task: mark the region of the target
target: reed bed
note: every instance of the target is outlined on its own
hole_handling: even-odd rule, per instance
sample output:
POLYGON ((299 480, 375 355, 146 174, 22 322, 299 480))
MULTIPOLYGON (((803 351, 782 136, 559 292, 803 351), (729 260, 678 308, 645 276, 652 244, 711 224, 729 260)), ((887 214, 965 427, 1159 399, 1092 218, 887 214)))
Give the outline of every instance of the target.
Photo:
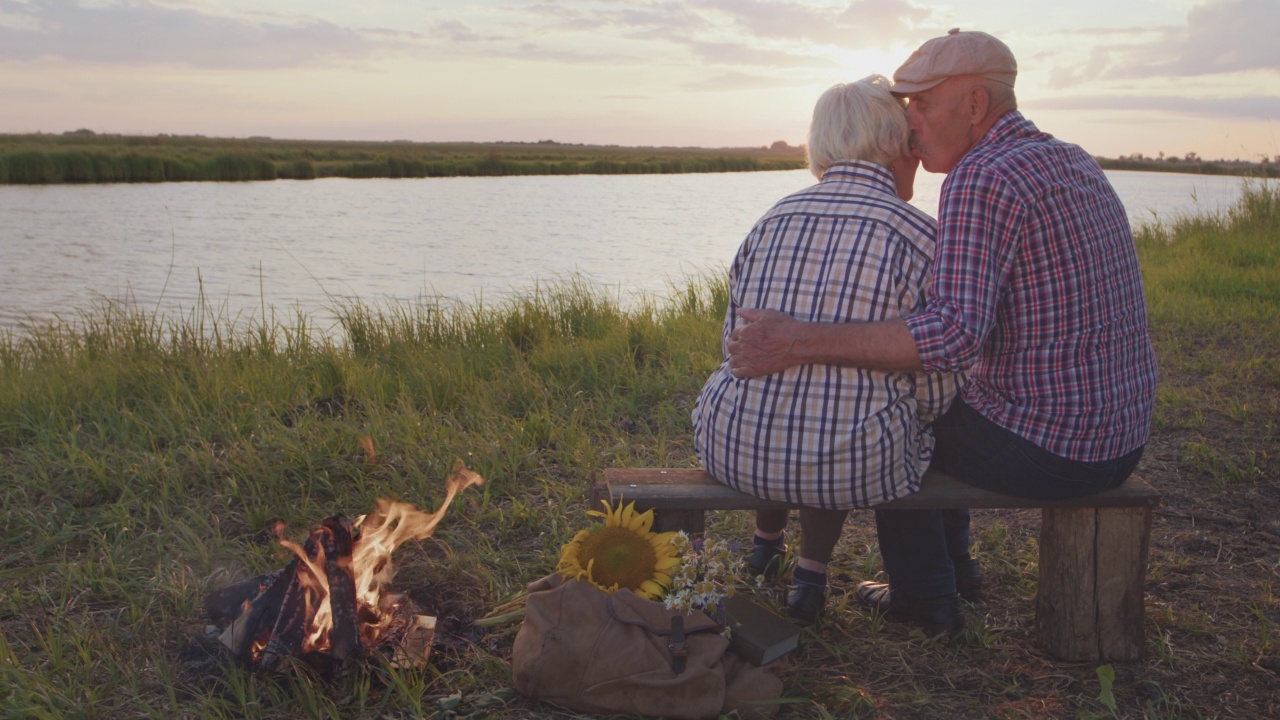
POLYGON ((1183 158, 1159 158, 1123 157, 1116 158, 1096 158, 1103 168, 1109 170, 1126 170, 1150 172, 1168 172, 1213 175, 1227 175, 1257 178, 1280 178, 1280 162, 1274 162, 1264 156, 1259 163, 1246 160, 1210 160, 1183 158))
POLYGON ((325 177, 372 178, 410 178, 472 176, 740 172, 804 168, 803 149, 728 148, 714 149, 566 145, 552 142, 528 143, 447 143, 296 141, 264 138, 222 139, 193 136, 131 136, 68 134, 60 135, 0 135, 0 184, 34 184, 267 180, 284 179, 304 180, 325 177))
MULTIPOLYGON (((575 718, 515 695, 507 662, 519 621, 473 624, 480 618, 518 605, 523 585, 551 571, 561 545, 586 522, 584 497, 593 472, 608 465, 694 466, 688 413, 704 378, 720 361, 719 332, 728 290, 721 278, 708 278, 627 304, 573 280, 497 305, 341 305, 336 330, 322 333, 305 315, 279 321, 269 313, 237 324, 204 308, 178 319, 113 304, 9 334, 0 343, 0 718, 575 718), (434 508, 443 496, 442 480, 459 457, 488 481, 457 499, 433 539, 400 550, 398 585, 441 619, 444 630, 428 668, 409 672, 375 664, 334 685, 302 672, 262 678, 237 669, 206 634, 200 601, 209 590, 280 566, 284 553, 263 530, 275 516, 301 530, 336 512, 360 514, 383 496, 434 508)), ((1277 581, 1280 438, 1280 197, 1272 187, 1248 187, 1235 211, 1144 228, 1138 238, 1162 371, 1155 436, 1139 471, 1165 494, 1153 533, 1144 662, 1104 668, 1056 661, 1035 647, 1032 631, 1038 515, 1022 511, 975 512, 977 548, 990 584, 989 599, 969 609, 977 620, 960 643, 927 640, 857 609, 847 592, 880 569, 870 514, 854 513, 834 559, 828 618, 804 634, 802 650, 775 665, 786 686, 778 718, 1071 717, 1263 717, 1280 715, 1277 581)), ((726 511, 709 518, 711 535, 746 539, 751 518, 726 511)))

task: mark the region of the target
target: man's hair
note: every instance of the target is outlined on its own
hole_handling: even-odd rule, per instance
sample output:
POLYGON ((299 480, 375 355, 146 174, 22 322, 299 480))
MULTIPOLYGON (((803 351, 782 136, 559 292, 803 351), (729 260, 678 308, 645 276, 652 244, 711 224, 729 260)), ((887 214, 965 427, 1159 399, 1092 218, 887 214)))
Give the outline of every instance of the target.
POLYGON ((888 167, 896 158, 906 153, 909 134, 903 101, 890 94, 891 81, 880 75, 872 75, 852 83, 837 84, 826 91, 816 102, 809 133, 808 154, 810 171, 819 179, 832 164, 845 160, 862 160, 888 167))
POLYGON ((1017 101, 1014 87, 997 79, 978 76, 978 84, 986 90, 990 99, 990 106, 1000 112, 1017 109, 1017 101))

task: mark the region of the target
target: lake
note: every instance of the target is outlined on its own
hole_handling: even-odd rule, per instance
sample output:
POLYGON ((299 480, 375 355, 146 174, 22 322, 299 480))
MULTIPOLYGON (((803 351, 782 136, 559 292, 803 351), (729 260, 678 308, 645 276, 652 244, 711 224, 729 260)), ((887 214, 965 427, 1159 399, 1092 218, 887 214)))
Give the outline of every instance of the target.
MULTIPOLYGON (((0 328, 14 329, 56 314, 69 320, 103 300, 121 301, 169 316, 187 316, 200 301, 224 318, 260 317, 264 308, 286 321, 300 310, 325 327, 336 305, 355 300, 370 305, 437 300, 493 304, 537 286, 580 278, 627 302, 642 294, 659 299, 692 276, 723 273, 749 227, 776 199, 814 182, 808 171, 714 174, 387 179, 0 187, 0 328)), ((1135 224, 1227 209, 1239 197, 1243 180, 1229 177, 1116 171, 1108 173, 1135 224)), ((942 176, 920 172, 914 204, 934 214, 942 176)))

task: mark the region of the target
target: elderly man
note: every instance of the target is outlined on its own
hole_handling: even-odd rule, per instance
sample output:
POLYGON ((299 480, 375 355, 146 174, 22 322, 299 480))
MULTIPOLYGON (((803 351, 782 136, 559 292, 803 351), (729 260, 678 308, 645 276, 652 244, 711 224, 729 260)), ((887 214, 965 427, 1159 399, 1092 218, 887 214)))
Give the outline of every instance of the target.
MULTIPOLYGON (((925 309, 901 319, 870 323, 822 324, 801 322, 775 310, 741 310, 742 324, 726 346, 738 377, 769 375, 800 364, 824 363, 892 371, 967 371, 968 381, 949 411, 935 423, 936 446, 932 466, 972 485, 1012 495, 1045 499, 1076 497, 1116 487, 1135 469, 1149 436, 1156 375, 1139 268, 1126 212, 1098 164, 1082 149, 1041 132, 1018 112, 1014 90, 1017 64, 1007 46, 987 33, 952 31, 921 46, 895 74, 893 92, 906 98, 915 154, 929 172, 946 173, 939 204, 937 254, 925 309)), ((957 634, 965 625, 958 598, 976 599, 982 590, 977 564, 970 556, 968 511, 876 511, 877 531, 889 584, 862 583, 856 599, 934 634, 957 634)))

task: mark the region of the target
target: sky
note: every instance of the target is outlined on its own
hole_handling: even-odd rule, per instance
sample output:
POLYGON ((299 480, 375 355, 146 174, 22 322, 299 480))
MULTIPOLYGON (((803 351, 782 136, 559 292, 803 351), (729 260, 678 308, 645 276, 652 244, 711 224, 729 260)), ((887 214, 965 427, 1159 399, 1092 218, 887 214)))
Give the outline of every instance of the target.
POLYGON ((532 141, 639 146, 743 147, 804 142, 814 101, 830 85, 894 71, 922 42, 953 27, 990 32, 1007 43, 1017 57, 1019 109, 1042 129, 1100 156, 1144 155, 1258 160, 1280 156, 1280 0, 1073 0, 1069 2, 884 0, 360 0, 0 0, 0 133, 60 132, 83 128, 103 133, 349 140, 532 141))

